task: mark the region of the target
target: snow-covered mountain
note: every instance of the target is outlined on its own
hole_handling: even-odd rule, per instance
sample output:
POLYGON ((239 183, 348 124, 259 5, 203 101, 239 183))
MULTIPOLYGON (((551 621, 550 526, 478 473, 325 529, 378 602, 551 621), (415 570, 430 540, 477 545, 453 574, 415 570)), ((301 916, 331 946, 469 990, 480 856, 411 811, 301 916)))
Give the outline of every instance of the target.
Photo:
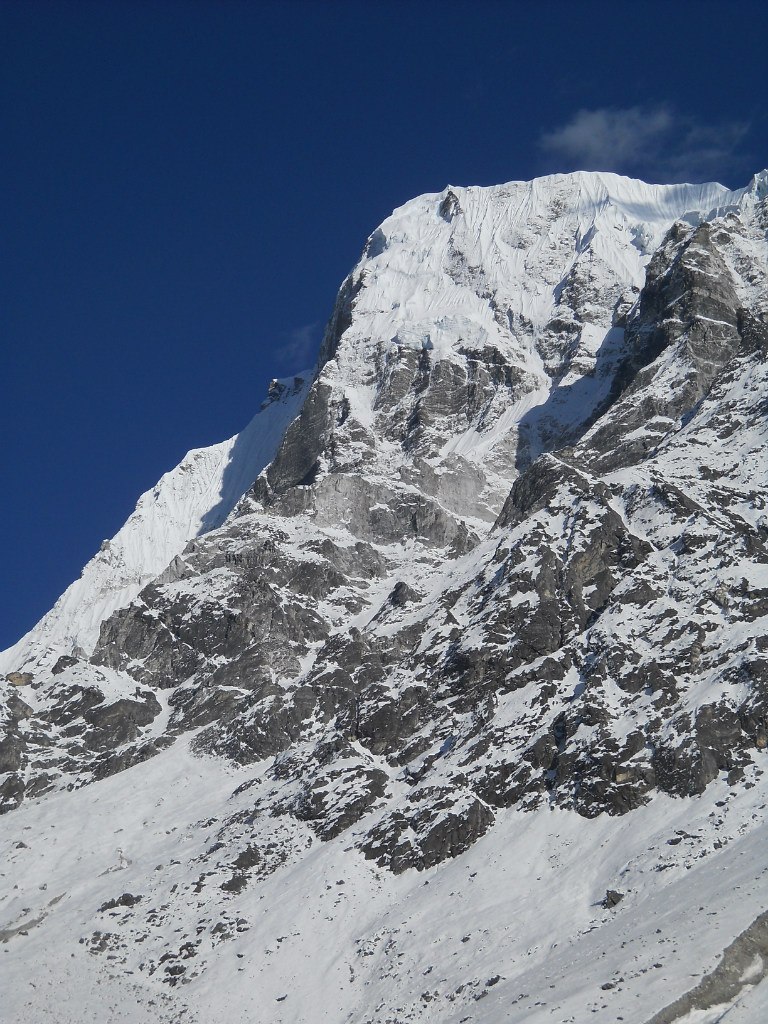
POLYGON ((11 1021, 150 1020, 313 1021, 580 1021, 758 1021, 768 1008, 764 766, 768 737, 768 546, 765 403, 768 343, 768 172, 735 193, 717 185, 649 185, 610 174, 583 172, 488 188, 450 188, 406 203, 375 231, 337 297, 314 372, 275 384, 265 407, 238 438, 191 454, 138 502, 137 510, 36 628, 3 656, 0 799, 7 814, 1 967, 11 1021), (42 962, 50 984, 35 981, 42 962))

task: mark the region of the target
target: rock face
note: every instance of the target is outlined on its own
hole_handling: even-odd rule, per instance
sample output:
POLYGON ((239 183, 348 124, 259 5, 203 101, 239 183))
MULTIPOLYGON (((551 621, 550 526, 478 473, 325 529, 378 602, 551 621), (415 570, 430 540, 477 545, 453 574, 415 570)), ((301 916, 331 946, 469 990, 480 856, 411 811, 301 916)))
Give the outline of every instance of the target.
MULTIPOLYGON (((765 171, 738 193, 715 186, 649 186, 604 174, 564 175, 489 189, 452 189, 408 203, 377 229, 341 291, 312 376, 274 389, 280 405, 270 456, 248 457, 254 479, 174 549, 98 619, 71 617, 63 638, 44 626, 10 660, 0 744, 0 810, 13 809, 26 797, 91 782, 130 768, 190 733, 197 754, 252 768, 253 813, 301 823, 320 842, 346 834, 348 845, 388 872, 430 869, 471 849, 508 810, 567 809, 587 818, 629 814, 657 799, 695 797, 720 778, 735 788, 757 785, 768 740, 768 485, 765 464, 768 380, 767 189, 765 171)), ((272 871, 262 854, 234 866, 229 891, 241 891, 253 866, 272 871)))

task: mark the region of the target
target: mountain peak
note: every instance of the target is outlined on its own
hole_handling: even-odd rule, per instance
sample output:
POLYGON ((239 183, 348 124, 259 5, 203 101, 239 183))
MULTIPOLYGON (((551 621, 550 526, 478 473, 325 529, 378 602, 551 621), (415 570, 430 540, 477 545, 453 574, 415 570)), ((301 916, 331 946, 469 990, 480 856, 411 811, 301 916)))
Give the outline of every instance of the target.
POLYGON ((190 455, 141 498, 134 514, 37 628, 4 656, 0 696, 0 811, 6 811, 5 997, 20 1023, 57 1014, 50 992, 69 987, 82 995, 75 1014, 104 1018, 119 999, 135 1024, 182 1019, 252 1019, 255 978, 264 1020, 439 1021, 488 1020, 582 1020, 586 1010, 635 1024, 709 1014, 713 1006, 764 1017, 765 867, 768 725, 768 491, 765 472, 768 321, 765 173, 737 193, 718 185, 651 185, 604 172, 578 172, 490 187, 450 187, 402 205, 376 229, 340 290, 313 373, 272 384, 264 408, 240 436, 190 455), (56 987, 31 988, 29 942, 38 943, 56 987))

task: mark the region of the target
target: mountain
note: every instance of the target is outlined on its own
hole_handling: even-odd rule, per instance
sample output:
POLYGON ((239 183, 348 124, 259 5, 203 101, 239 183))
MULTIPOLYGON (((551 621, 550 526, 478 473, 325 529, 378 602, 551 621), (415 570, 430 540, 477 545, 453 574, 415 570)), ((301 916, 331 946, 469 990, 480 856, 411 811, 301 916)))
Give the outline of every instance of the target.
POLYGON ((735 192, 718 185, 650 185, 606 173, 575 173, 487 188, 449 188, 405 204, 374 231, 337 297, 314 371, 274 384, 263 409, 238 438, 191 454, 156 486, 45 618, 2 658, 0 781, 4 828, 0 974, 11 1020, 351 1022, 585 1021, 759 1021, 768 1009, 765 752, 768 747, 768 528, 765 448, 768 359, 768 171, 735 192))

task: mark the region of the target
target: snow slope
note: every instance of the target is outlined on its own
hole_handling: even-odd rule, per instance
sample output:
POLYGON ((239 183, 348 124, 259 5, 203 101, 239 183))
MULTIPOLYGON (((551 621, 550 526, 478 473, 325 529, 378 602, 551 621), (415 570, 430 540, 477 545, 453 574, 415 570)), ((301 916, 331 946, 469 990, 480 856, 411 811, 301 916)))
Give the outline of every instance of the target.
MULTIPOLYGON (((579 1024, 590 1019, 642 1024, 696 986, 765 907, 768 827, 763 789, 736 802, 724 780, 694 804, 667 797, 627 818, 584 819, 572 812, 506 813, 495 828, 464 856, 432 869, 395 876, 378 869, 351 847, 349 833, 321 844, 305 824, 254 814, 249 782, 262 773, 192 756, 184 742, 131 771, 74 793, 44 798, 6 818, 0 846, 3 881, 0 968, 5 1024, 84 1024, 89 1021, 128 1024, 205 1024, 222 1018, 231 1024, 363 1024, 368 1021, 434 1024, 579 1024), (239 888, 230 881, 252 848, 271 838, 289 851, 282 866, 239 888), (184 965, 187 984, 161 987, 153 981, 175 965, 184 965), (614 908, 601 906, 608 888, 624 895, 614 908)), ((759 946, 745 950, 736 964, 737 992, 723 1004, 675 1017, 678 1022, 760 1024, 767 997, 759 946)))

